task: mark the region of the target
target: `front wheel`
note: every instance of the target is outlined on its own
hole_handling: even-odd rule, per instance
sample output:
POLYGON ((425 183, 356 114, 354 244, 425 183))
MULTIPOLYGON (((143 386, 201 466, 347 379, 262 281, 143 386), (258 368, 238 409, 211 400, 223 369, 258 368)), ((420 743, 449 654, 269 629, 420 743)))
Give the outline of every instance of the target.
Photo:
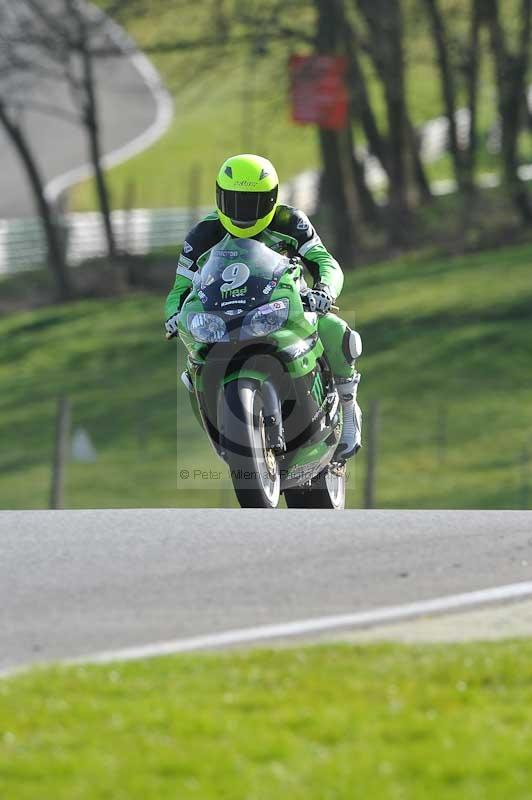
POLYGON ((231 382, 225 386, 222 407, 222 418, 219 422, 225 454, 225 459, 230 469, 233 486, 240 506, 244 508, 277 508, 280 495, 280 475, 277 460, 273 451, 267 444, 263 410, 263 401, 259 383, 246 379, 239 379, 231 382))
POLYGON ((345 506, 346 476, 345 466, 331 465, 327 467, 312 480, 309 485, 285 490, 284 494, 287 508, 310 508, 342 510, 345 506))

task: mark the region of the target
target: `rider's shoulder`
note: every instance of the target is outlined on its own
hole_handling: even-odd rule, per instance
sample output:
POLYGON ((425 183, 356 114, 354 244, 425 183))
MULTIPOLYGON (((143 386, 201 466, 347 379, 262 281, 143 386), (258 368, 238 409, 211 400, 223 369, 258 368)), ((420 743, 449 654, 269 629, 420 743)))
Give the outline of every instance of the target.
POLYGON ((185 244, 192 249, 199 247, 212 246, 222 239, 226 233, 222 225, 216 212, 211 212, 204 217, 187 233, 185 244))
POLYGON ((199 225, 206 223, 214 223, 218 225, 222 228, 223 227, 220 221, 219 216, 216 210, 209 213, 200 221, 199 225))
POLYGON ((311 224, 309 219, 305 213, 298 208, 284 204, 278 204, 271 226, 277 229, 283 229, 283 232, 298 234, 297 238, 304 233, 308 233, 311 229, 311 224))

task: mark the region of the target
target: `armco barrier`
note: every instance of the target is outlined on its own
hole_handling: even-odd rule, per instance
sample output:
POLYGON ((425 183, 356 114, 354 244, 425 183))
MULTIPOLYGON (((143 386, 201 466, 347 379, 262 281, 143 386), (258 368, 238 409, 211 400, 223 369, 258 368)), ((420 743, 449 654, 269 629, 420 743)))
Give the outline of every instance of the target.
MULTIPOLYGON (((208 208, 192 211, 181 208, 155 209, 138 209, 123 211, 117 210, 112 213, 112 223, 119 251, 138 255, 143 255, 166 247, 177 246, 183 242, 189 228, 204 214, 212 209, 208 208)), ((35 218, 0 220, 0 277, 23 271, 42 268, 46 265, 47 255, 46 243, 40 220, 35 218)), ((67 262, 75 267, 85 260, 105 255, 106 247, 101 215, 95 212, 71 213, 61 218, 60 223, 64 239, 67 262)))

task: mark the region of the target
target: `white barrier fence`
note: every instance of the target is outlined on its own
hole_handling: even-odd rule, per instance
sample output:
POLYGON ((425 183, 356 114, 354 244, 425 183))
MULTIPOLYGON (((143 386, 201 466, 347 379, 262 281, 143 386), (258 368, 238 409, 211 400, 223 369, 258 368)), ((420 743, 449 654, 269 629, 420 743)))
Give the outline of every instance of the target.
MULTIPOLYGON (((188 231, 210 208, 200 209, 192 211, 180 208, 156 209, 136 209, 129 211, 114 211, 111 216, 118 249, 122 252, 137 255, 142 255, 169 247, 178 247, 183 241, 188 231)), ((40 220, 32 218, 0 220, 0 277, 28 270, 43 268, 47 260, 46 242, 40 220)), ((75 267, 87 259, 102 257, 107 253, 101 215, 95 212, 66 214, 61 220, 67 263, 75 267)))

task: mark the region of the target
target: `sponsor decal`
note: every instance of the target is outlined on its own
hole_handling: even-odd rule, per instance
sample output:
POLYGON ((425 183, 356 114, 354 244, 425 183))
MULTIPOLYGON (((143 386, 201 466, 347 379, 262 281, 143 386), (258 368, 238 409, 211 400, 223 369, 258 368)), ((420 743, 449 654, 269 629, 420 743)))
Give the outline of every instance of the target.
POLYGON ((186 268, 190 268, 193 264, 193 259, 191 259, 183 255, 179 256, 178 265, 186 268))
POLYGON ((297 229, 301 231, 306 231, 309 229, 310 225, 309 221, 304 219, 300 219, 297 224, 297 229))
POLYGON ((302 481, 309 480, 319 471, 320 466, 320 462, 318 461, 303 465, 296 465, 290 468, 286 474, 286 479, 290 480, 294 479, 302 481))
POLYGON ((265 286, 263 290, 263 294, 270 294, 277 284, 277 281, 273 280, 272 280, 265 286))
POLYGON ((240 187, 256 187, 257 185, 257 181, 242 180, 240 181, 235 181, 235 186, 240 187))
MULTIPOLYGON (((323 423, 325 419, 325 415, 323 411, 322 411, 320 407, 315 413, 311 419, 312 423, 316 422, 319 417, 321 416, 322 417, 322 421, 323 423)), ((324 429, 321 425, 320 430, 324 429)))
POLYGON ((200 289, 197 294, 199 298, 202 303, 206 303, 208 299, 207 295, 200 289))
POLYGON ((286 307, 283 301, 278 300, 268 304, 259 307, 256 311, 261 314, 269 314, 272 310, 275 311, 284 309, 286 307))
POLYGON ((192 252, 193 248, 186 240, 183 245, 183 251, 184 253, 188 253, 192 252))
MULTIPOLYGON (((235 263, 227 266, 223 271, 221 277, 226 282, 222 284, 221 288, 222 296, 232 290, 234 290, 244 286, 250 275, 250 271, 246 264, 242 263, 235 263)), ((246 292, 242 292, 243 295, 246 292)))
POLYGON ((325 398, 325 393, 320 373, 316 373, 314 381, 311 389, 311 393, 317 404, 321 406, 325 398))
POLYGON ((238 257, 239 253, 238 251, 230 250, 217 250, 216 252, 216 256, 221 257, 227 258, 231 258, 238 257))
MULTIPOLYGON (((235 308, 237 309, 227 309, 224 313, 228 315, 233 316, 238 315, 243 313, 243 309, 239 308, 235 308)), ((221 305, 228 305, 225 303, 221 305)), ((230 301, 233 302, 239 302, 237 301, 230 301)))
POLYGON ((242 287, 234 289, 223 289, 222 287, 221 294, 223 300, 229 297, 233 298, 235 297, 239 297, 243 296, 247 294, 248 290, 247 286, 242 287))
POLYGON ((220 303, 222 308, 229 305, 238 304, 246 304, 246 300, 241 300, 235 299, 237 300, 228 300, 224 302, 220 303))
POLYGON ((304 341, 297 345, 292 347, 290 353, 293 358, 298 358, 305 353, 308 349, 304 341))

